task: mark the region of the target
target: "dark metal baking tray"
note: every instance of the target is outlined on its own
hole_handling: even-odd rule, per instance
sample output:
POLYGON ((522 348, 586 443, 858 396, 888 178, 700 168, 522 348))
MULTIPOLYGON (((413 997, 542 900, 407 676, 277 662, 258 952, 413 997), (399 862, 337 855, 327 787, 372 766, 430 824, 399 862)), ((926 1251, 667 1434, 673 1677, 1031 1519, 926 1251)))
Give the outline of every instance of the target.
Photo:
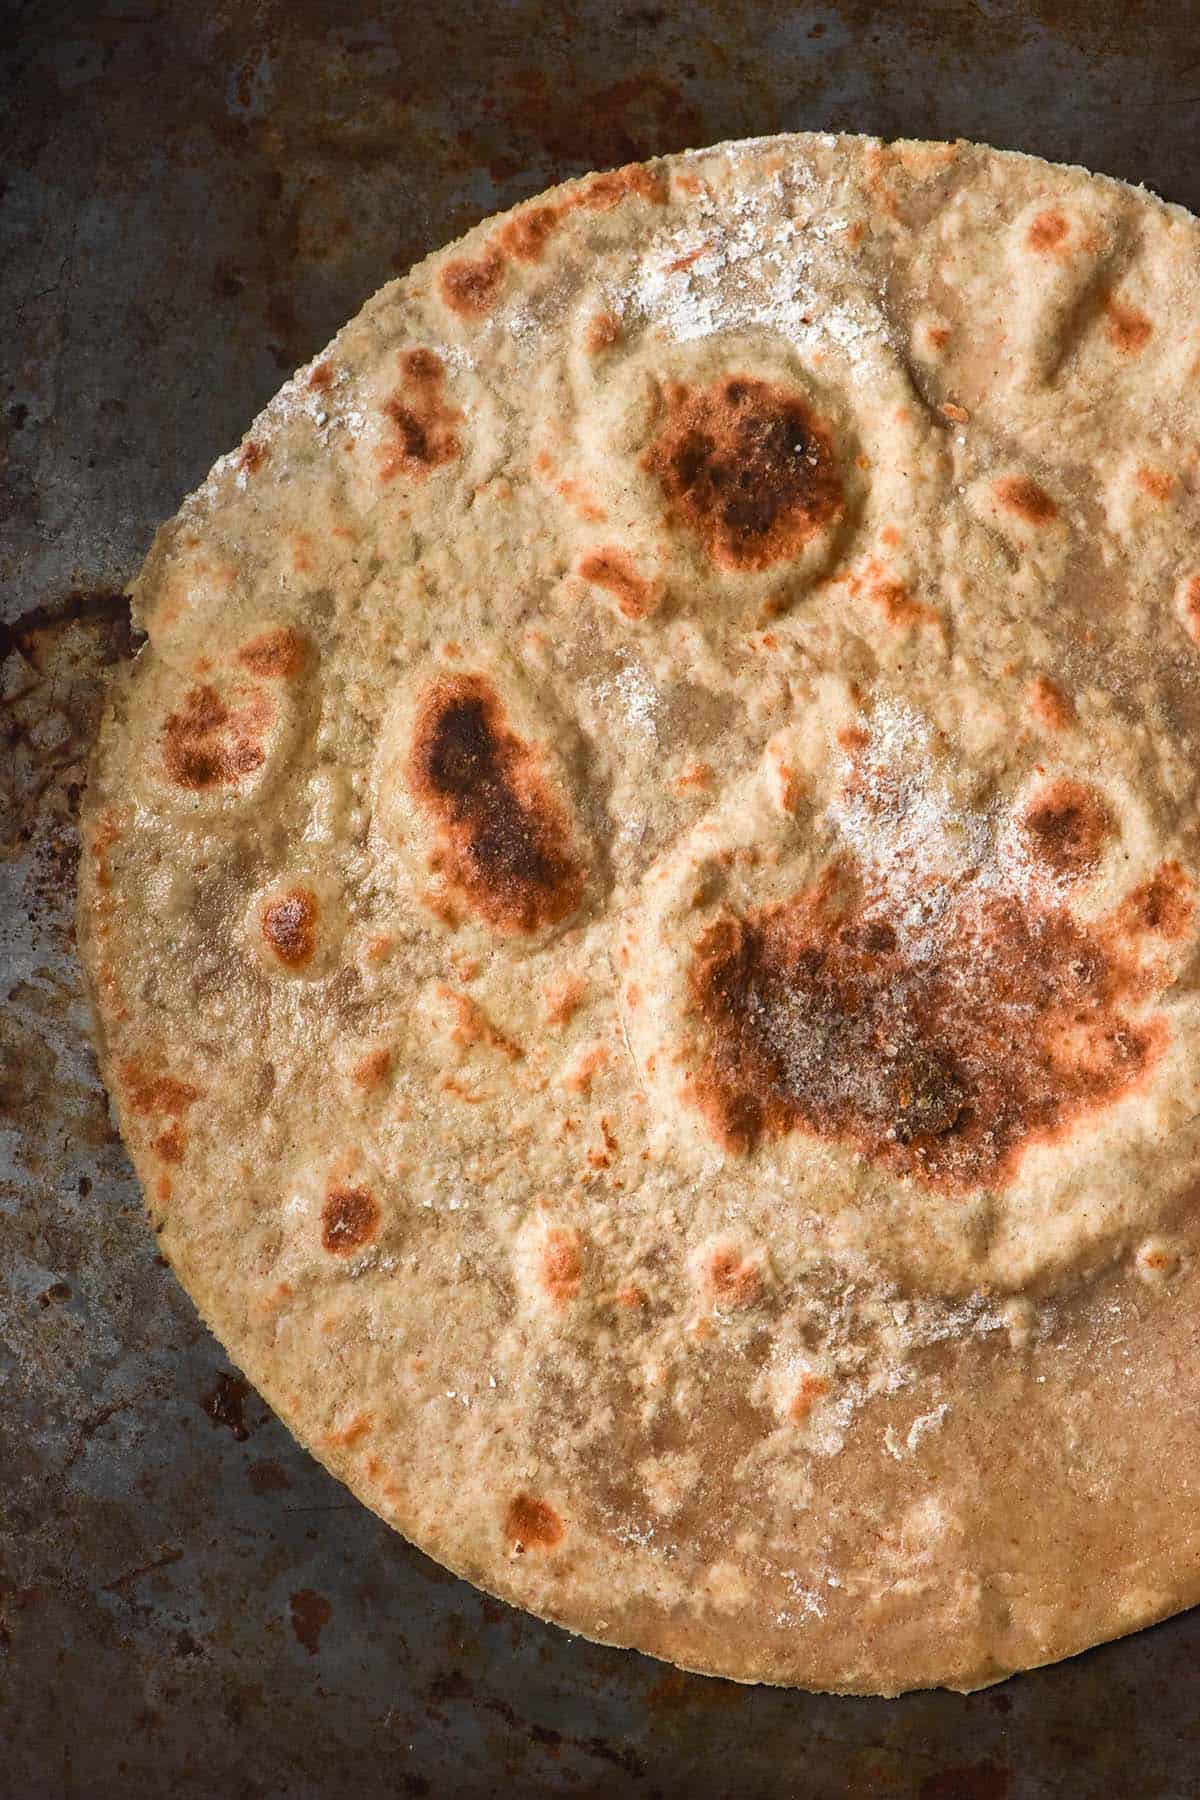
POLYGON ((281 382, 386 278, 485 215, 572 173, 721 138, 806 127, 982 139, 1104 169, 1200 209, 1200 19, 1189 4, 912 4, 494 0, 315 6, 300 0, 112 0, 108 5, 7 5, 0 16, 0 560, 4 742, 0 755, 0 958, 0 1795, 209 1797, 577 1794, 1026 1800, 1200 1793, 1200 1613, 968 1699, 935 1692, 887 1703, 738 1688, 577 1640, 479 1595, 406 1546, 310 1461, 228 1366, 155 1251, 88 1052, 70 937, 77 798, 104 665, 130 650, 122 593, 155 530, 281 382))

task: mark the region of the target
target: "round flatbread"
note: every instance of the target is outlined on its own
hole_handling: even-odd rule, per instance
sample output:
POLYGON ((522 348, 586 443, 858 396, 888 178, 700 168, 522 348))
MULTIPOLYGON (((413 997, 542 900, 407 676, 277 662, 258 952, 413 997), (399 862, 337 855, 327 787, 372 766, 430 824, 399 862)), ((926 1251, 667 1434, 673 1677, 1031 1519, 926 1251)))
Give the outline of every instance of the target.
POLYGON ((737 1679, 886 1693, 937 1683, 967 1689, 1143 1625, 1200 1594, 1196 1155, 1200 1050, 1197 763, 1200 662, 1200 232, 1191 216, 1110 180, 985 148, 801 135, 724 146, 572 182, 479 228, 384 290, 282 391, 158 537, 134 591, 147 645, 115 684, 87 795, 80 921, 103 1069, 165 1253, 226 1348, 301 1440, 373 1510, 469 1580, 578 1632, 737 1679))

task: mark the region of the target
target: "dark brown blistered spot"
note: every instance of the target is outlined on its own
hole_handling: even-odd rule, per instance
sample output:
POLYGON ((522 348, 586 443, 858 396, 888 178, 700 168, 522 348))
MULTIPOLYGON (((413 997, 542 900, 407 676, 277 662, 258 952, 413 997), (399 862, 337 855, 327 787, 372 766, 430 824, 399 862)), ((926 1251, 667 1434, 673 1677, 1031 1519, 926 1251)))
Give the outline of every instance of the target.
POLYGON ((583 868, 570 850, 568 822, 542 774, 540 754, 508 729, 500 699, 485 676, 465 674, 434 680, 421 701, 408 762, 408 779, 417 798, 438 823, 440 846, 436 867, 484 920, 503 931, 532 932, 561 921, 578 906, 584 883, 583 868))
POLYGON ((237 459, 237 467, 249 475, 255 473, 267 459, 269 453, 265 446, 254 440, 250 440, 243 447, 237 459))
POLYGON ((941 624, 940 617, 933 607, 915 598, 904 583, 888 576, 885 572, 877 570, 869 575, 863 590, 871 601, 878 606, 889 624, 896 627, 906 627, 924 624, 941 624))
POLYGON ((560 205, 544 204, 526 208, 509 219, 501 228, 498 234, 500 243, 508 253, 518 260, 526 262, 536 262, 541 258, 546 244, 560 225, 566 209, 560 205))
POLYGON ((465 317, 474 318, 486 315, 494 305, 505 276, 506 258, 499 248, 489 248, 476 260, 460 258, 444 265, 439 278, 439 288, 444 301, 451 311, 465 317))
POLYGON ((604 549, 587 554, 579 564, 579 573, 586 580, 609 591, 615 597, 619 611, 629 620, 640 620, 650 615, 657 607, 660 597, 660 587, 639 573, 631 558, 620 549, 604 549))
POLYGON ((177 1118, 159 1136, 154 1142, 154 1148, 161 1160, 175 1164, 181 1163, 185 1155, 187 1138, 181 1123, 177 1118))
POLYGON ((177 784, 192 791, 233 783, 262 766, 266 756, 260 740, 270 716, 270 705, 264 695, 253 694, 238 708, 227 707, 211 684, 192 687, 177 710, 169 715, 164 724, 164 758, 168 772, 177 784))
POLYGON ((391 1051, 386 1047, 379 1047, 367 1052, 355 1062, 350 1071, 350 1078, 355 1085, 366 1091, 377 1089, 386 1081, 391 1071, 392 1059, 391 1051))
POLYGON ((1110 295, 1105 304, 1108 339, 1113 348, 1126 355, 1138 355, 1144 350, 1153 332, 1153 327, 1149 319, 1138 310, 1127 306, 1110 295))
POLYGON ((464 417, 462 410, 447 404, 444 395, 444 366, 435 353, 427 349, 412 349, 401 356, 402 386, 382 408, 394 428, 394 440, 381 451, 380 479, 386 481, 401 473, 414 477, 420 477, 461 455, 461 445, 455 429, 464 417))
POLYGON ((801 1375, 788 1408, 788 1416, 794 1424, 804 1424, 810 1416, 817 1401, 828 1392, 830 1384, 829 1379, 810 1373, 801 1375))
POLYGON ((665 422, 643 458, 643 466, 657 478, 667 503, 667 520, 695 532, 715 564, 731 570, 758 571, 794 554, 817 533, 833 524, 844 512, 844 500, 831 435, 799 394, 759 379, 729 375, 704 388, 664 383, 665 422))
MULTIPOLYGON (((483 258, 475 265, 465 264, 465 268, 483 271, 482 284, 486 292, 486 303, 468 309, 485 312, 490 307, 493 283, 497 288, 503 275, 505 254, 525 263, 539 262, 550 239, 569 215, 579 209, 609 211, 630 193, 662 205, 667 197, 665 184, 657 174, 641 165, 631 165, 594 177, 570 195, 559 201, 527 206, 504 222, 498 229, 495 240, 483 258), (497 259, 494 273, 491 259, 497 259)), ((446 271, 442 278, 443 297, 453 306, 446 284, 446 271)))
POLYGON ((727 1309, 743 1309, 753 1304, 760 1296, 762 1285, 761 1272, 752 1260, 746 1259, 736 1247, 723 1243, 710 1254, 704 1269, 705 1283, 717 1305, 727 1309))
POLYGON ((662 175, 642 164, 636 163, 593 176, 578 193, 577 204, 591 210, 609 210, 621 202, 626 196, 634 194, 653 204, 664 204, 668 198, 666 183, 662 175))
POLYGON ((368 1245, 376 1234, 380 1216, 380 1207, 366 1187, 342 1185, 331 1189, 326 1198, 322 1213, 322 1245, 331 1254, 350 1255, 368 1245))
POLYGON ((1046 676, 1038 676, 1031 682, 1029 690, 1029 703, 1036 720, 1048 731, 1065 731, 1078 722, 1073 700, 1056 683, 1046 676))
POLYGON ((608 312, 598 312, 590 321, 585 336, 585 347, 590 354, 597 355, 612 347, 619 341, 622 329, 621 322, 617 316, 608 312))
POLYGON ((299 887, 267 903, 262 912, 262 932, 264 939, 274 956, 289 969, 298 970, 311 962, 317 946, 316 930, 319 908, 316 896, 309 890, 299 887))
POLYGON ((1040 254, 1052 253, 1058 250, 1068 234, 1068 223, 1060 211, 1050 209, 1040 213, 1031 221, 1026 237, 1026 244, 1029 249, 1040 254))
POLYGON ((511 1502, 505 1515, 504 1534, 514 1549, 552 1549, 561 1542, 565 1534, 565 1527, 560 1516, 550 1505, 525 1493, 520 1493, 511 1502))
POLYGON ((243 646, 238 652, 238 661, 255 675, 264 678, 288 678, 296 676, 303 670, 308 654, 308 641, 302 633, 290 627, 281 627, 263 633, 243 646))
POLYGON ((425 346, 402 352, 400 361, 405 378, 416 386, 439 387, 444 375, 444 366, 438 354, 425 346))
POLYGON ((136 1061, 129 1058, 121 1064, 120 1074, 129 1104, 133 1111, 142 1115, 163 1114, 177 1118, 200 1096, 200 1090, 185 1082, 170 1076, 153 1074, 136 1061))
POLYGON ((1052 522, 1058 515, 1057 505, 1039 485, 1027 476, 1014 475, 1003 478, 996 483, 994 491, 997 501, 1030 524, 1041 525, 1052 522))
POLYGON ((1095 868, 1113 829, 1112 817, 1101 796, 1094 789, 1064 777, 1056 781, 1043 791, 1026 811, 1021 822, 1022 830, 1032 852, 1059 876, 1074 880, 1085 876, 1095 868))
MULTIPOLYGON (((720 1144, 747 1153, 763 1142, 796 1129, 851 1144, 880 1165, 948 1192, 1011 1181, 1028 1144, 1060 1135, 1075 1120, 1109 1105, 1150 1074, 1168 1040, 1165 1020, 1133 1016, 1129 1009, 1155 992, 1156 980, 1126 955, 1120 917, 1106 926, 1085 927, 1063 908, 985 892, 950 904, 930 944, 846 863, 791 901, 746 917, 724 913, 699 937, 689 975, 690 1007, 706 1028, 706 1049, 688 1090, 720 1144)), ((1169 906, 1160 895, 1143 903, 1142 930, 1169 906)))
POLYGON ((1163 501, 1170 499, 1175 490, 1175 477, 1171 472, 1143 465, 1137 469, 1135 478, 1140 488, 1153 499, 1163 501))
POLYGON ((319 392, 328 392, 334 384, 334 373, 330 363, 322 362, 314 367, 309 374, 308 381, 309 387, 319 392))
POLYGON ((583 1269, 577 1233, 556 1227, 548 1231, 541 1253, 539 1275, 543 1288, 556 1305, 563 1306, 576 1296, 581 1284, 583 1269))
POLYGON ((1131 935, 1151 934, 1173 941, 1184 938, 1191 924, 1194 911, 1192 884, 1179 863, 1172 860, 1163 863, 1151 878, 1130 893, 1118 913, 1118 926, 1131 935))

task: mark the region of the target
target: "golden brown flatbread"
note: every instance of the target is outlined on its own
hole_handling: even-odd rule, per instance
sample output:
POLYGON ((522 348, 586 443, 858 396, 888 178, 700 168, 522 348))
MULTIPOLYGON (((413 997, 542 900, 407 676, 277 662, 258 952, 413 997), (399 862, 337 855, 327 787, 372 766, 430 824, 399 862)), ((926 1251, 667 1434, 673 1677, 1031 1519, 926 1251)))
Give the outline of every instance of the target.
POLYGON ((1197 767, 1200 660, 1200 234, 1192 217, 1112 181, 986 148, 799 135, 721 147, 573 182, 479 228, 381 292, 277 397, 158 538, 134 591, 148 644, 114 688, 87 798, 80 923, 102 1063, 163 1249, 220 1339, 293 1430, 369 1507, 470 1580, 578 1632, 738 1679, 857 1691, 979 1685, 1145 1624, 1200 1594, 1196 1164, 1200 1047, 1197 767))

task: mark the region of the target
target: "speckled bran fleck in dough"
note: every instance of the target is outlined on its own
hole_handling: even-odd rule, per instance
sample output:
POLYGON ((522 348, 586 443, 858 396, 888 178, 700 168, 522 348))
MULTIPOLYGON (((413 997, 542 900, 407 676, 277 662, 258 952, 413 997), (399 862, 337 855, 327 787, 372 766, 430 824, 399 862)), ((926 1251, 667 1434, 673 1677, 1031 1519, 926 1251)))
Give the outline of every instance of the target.
POLYGON ((302 1440, 368 1505, 454 1571, 574 1631, 738 1679, 884 1694, 939 1683, 967 1690, 1138 1627, 1200 1598, 1200 1357, 1196 1187, 1200 1108, 1197 532, 1200 513, 1200 227, 1185 213, 1104 178, 978 147, 801 136, 725 146, 570 184, 478 229, 383 291, 277 397, 158 538, 134 590, 147 645, 114 685, 87 796, 80 923, 103 1068, 165 1252, 230 1353, 302 1440))

